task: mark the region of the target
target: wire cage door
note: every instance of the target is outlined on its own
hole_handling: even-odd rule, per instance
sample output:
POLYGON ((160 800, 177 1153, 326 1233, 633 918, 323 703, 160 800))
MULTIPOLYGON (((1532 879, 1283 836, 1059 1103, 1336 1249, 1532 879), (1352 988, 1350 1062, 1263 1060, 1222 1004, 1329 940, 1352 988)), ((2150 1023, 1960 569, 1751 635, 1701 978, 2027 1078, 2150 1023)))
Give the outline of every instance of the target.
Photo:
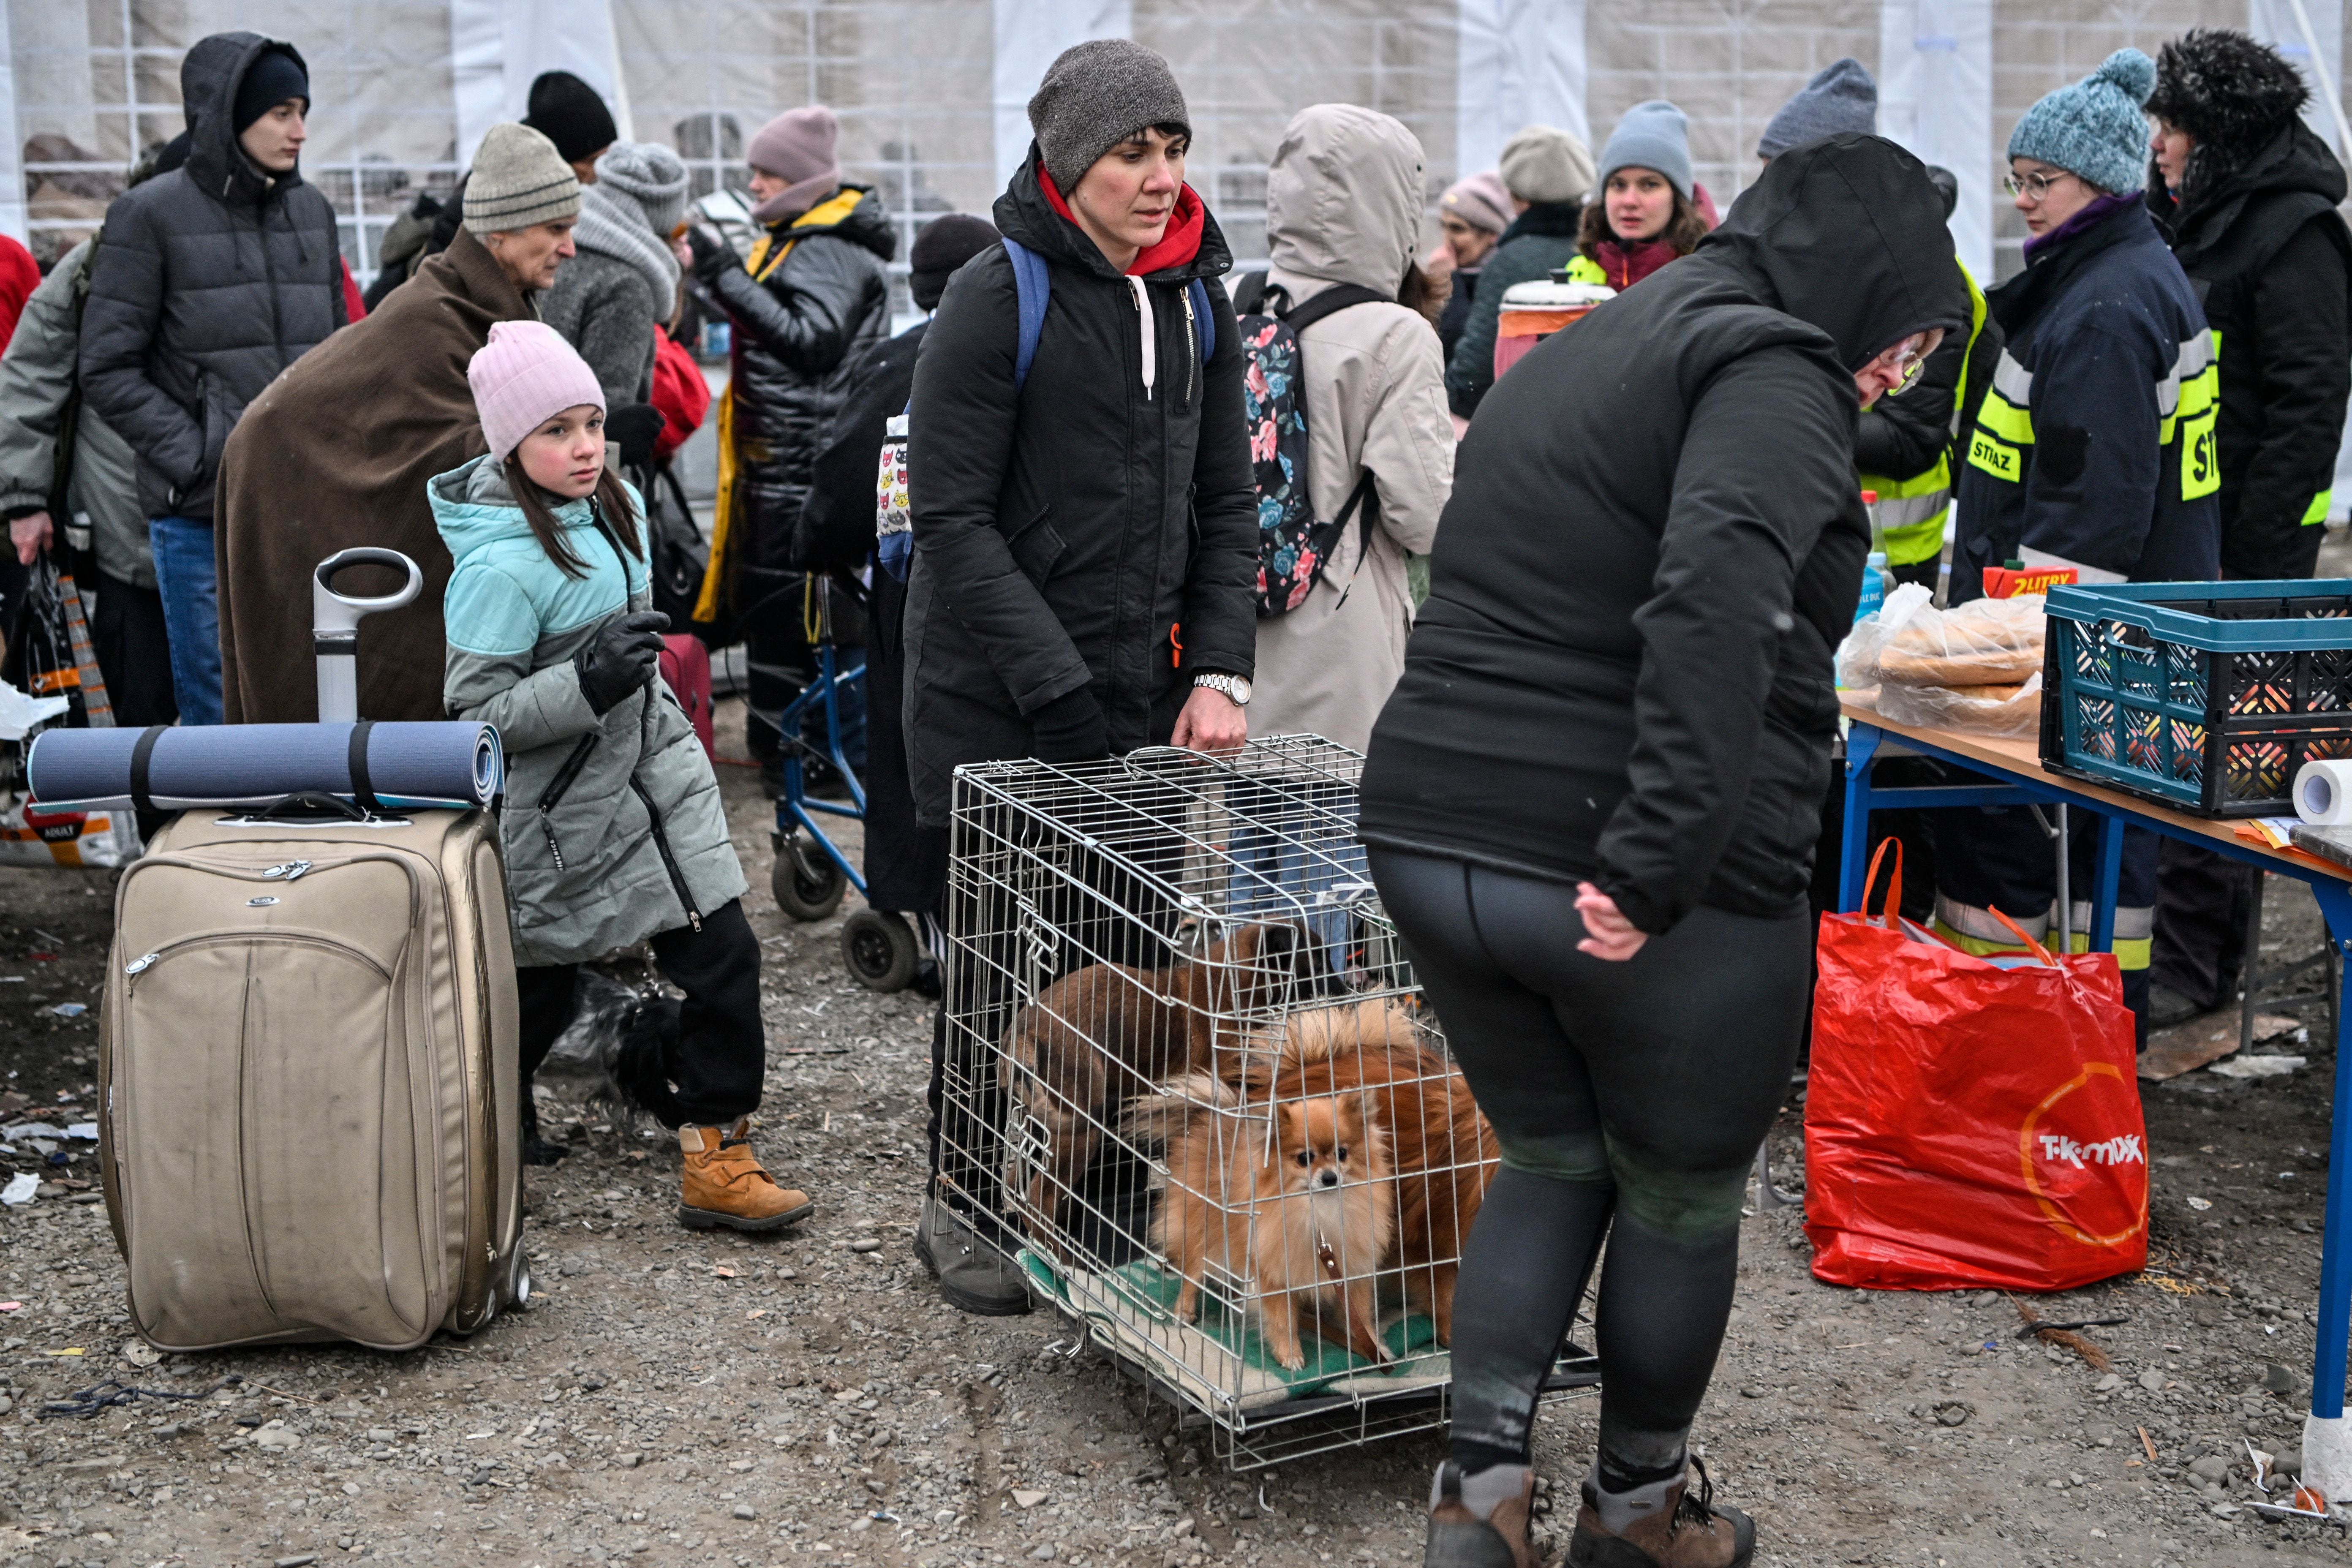
POLYGON ((1094 1342, 1217 1429, 1219 1454, 1238 1468, 1444 1424, 1454 1271, 1498 1151, 1399 951, 1355 837, 1360 754, 1317 737, 1257 740, 1229 758, 1159 748, 1088 764, 985 763, 959 770, 950 836, 941 1194, 1019 1259, 1034 1289, 1086 1327, 1094 1342))

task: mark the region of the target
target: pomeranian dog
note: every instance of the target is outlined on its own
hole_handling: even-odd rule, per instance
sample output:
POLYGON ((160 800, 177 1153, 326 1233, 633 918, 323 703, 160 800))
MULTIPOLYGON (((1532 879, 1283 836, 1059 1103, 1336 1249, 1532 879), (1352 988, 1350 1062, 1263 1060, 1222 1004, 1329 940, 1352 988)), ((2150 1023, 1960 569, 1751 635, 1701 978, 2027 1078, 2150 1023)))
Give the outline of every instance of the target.
POLYGON ((1383 1258, 1383 1277, 1395 1268, 1408 1307, 1433 1318, 1439 1343, 1450 1346, 1453 1302, 1462 1249, 1499 1163, 1499 1143, 1460 1073, 1424 1042, 1410 1011, 1395 1001, 1371 1001, 1296 1012, 1244 1058, 1244 1078, 1269 1084, 1274 1102, 1320 1097, 1363 1097, 1391 1160, 1397 1206, 1393 1255, 1383 1258))
POLYGON ((1286 1369, 1299 1370, 1307 1363, 1299 1324, 1375 1362, 1391 1359, 1380 1334, 1374 1273, 1391 1247, 1396 1210, 1386 1139, 1363 1096, 1346 1093, 1276 1102, 1240 1096, 1220 1078, 1196 1074, 1176 1088, 1178 1102, 1188 1103, 1168 1144, 1169 1180, 1154 1226, 1153 1245, 1182 1279, 1175 1312, 1187 1322, 1198 1321, 1201 1289, 1212 1267, 1244 1286, 1268 1353, 1286 1369))
MULTIPOLYGON (((1030 1120, 1043 1131, 1044 1150, 1025 1186, 1025 1222, 1037 1240, 1062 1252, 1051 1230, 1062 1199, 1076 1192, 1103 1138, 1129 1101, 1171 1079, 1212 1069, 1217 1050, 1240 1044, 1243 1030, 1234 1016, 1276 1005, 1297 992, 1311 946, 1302 928, 1285 922, 1242 926, 1195 958, 1157 970, 1101 963, 1077 970, 1055 982, 1015 1016, 1003 1040, 1003 1055, 1011 1065, 1011 1087, 1030 1120)), ((1017 1166, 1025 1156, 1016 1144, 1008 1151, 1007 1190, 1022 1191, 1017 1166)))

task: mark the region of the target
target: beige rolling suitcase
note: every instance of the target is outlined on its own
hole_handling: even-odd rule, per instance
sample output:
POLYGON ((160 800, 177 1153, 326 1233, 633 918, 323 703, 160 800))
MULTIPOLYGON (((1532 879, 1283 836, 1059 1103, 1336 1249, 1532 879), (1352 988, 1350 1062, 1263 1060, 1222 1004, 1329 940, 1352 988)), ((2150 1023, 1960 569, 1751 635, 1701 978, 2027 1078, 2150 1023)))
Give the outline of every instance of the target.
POLYGON ((420 1345, 438 1331, 470 1331, 529 1293, 520 1238, 516 994, 503 871, 488 813, 436 811, 365 824, 266 822, 223 812, 188 812, 171 823, 121 879, 102 1026, 100 1152, 109 1212, 126 1266, 136 1330, 160 1350, 334 1339, 393 1351, 420 1345))
POLYGON ((172 820, 121 879, 102 1021, 100 1154, 108 1211, 127 1267, 131 1321, 151 1345, 172 1351, 287 1342, 347 1341, 390 1351, 416 1347, 442 1330, 468 1333, 530 1294, 520 1215, 517 998, 506 886, 495 817, 487 811, 424 810, 368 816, 325 796, 262 814, 191 810, 172 820))

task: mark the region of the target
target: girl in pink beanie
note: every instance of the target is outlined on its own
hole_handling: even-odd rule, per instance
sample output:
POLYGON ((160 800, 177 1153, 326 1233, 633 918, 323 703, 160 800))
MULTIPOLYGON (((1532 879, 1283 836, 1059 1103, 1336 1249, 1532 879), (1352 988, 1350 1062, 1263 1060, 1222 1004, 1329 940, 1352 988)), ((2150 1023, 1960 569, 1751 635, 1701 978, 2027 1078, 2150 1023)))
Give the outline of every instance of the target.
POLYGON ((652 609, 643 511, 635 493, 607 467, 603 395, 593 371, 556 331, 538 321, 499 322, 467 368, 488 453, 428 482, 428 500, 456 565, 445 594, 446 710, 499 727, 507 751, 507 808, 500 818, 517 973, 525 1159, 546 1163, 557 1153, 539 1139, 528 1082, 572 1015, 579 964, 646 941, 683 1002, 647 1000, 634 1012, 606 1075, 621 1098, 677 1131, 683 1156, 679 1220, 689 1227, 773 1231, 811 1213, 811 1199, 775 1182, 750 1149, 748 1119, 761 1100, 766 1056, 760 995, 761 949, 740 906, 747 883, 732 846, 709 759, 657 669, 667 618, 652 609))

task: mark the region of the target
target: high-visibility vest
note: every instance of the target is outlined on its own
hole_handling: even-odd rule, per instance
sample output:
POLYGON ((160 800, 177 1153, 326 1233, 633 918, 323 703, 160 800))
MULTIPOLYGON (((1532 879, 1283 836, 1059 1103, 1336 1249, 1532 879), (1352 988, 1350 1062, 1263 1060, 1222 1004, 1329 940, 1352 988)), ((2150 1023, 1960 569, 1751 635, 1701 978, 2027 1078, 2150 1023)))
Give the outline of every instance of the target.
MULTIPOLYGON (((1908 479, 1866 474, 1860 475, 1860 488, 1876 491, 1879 531, 1889 566, 1902 566, 1936 559, 1942 552, 1946 519, 1951 504, 1954 488, 1950 444, 1938 447, 1936 463, 1908 479)), ((1970 273, 1956 258, 1970 294, 1970 323, 1967 352, 1963 354, 1961 376, 1954 390, 1952 434, 1957 437, 1967 401, 1969 366, 1988 315, 1985 297, 1970 273)))
POLYGON ((1609 282, 1605 270, 1592 258, 1580 254, 1572 258, 1566 268, 1567 282, 1608 286, 1609 282))

